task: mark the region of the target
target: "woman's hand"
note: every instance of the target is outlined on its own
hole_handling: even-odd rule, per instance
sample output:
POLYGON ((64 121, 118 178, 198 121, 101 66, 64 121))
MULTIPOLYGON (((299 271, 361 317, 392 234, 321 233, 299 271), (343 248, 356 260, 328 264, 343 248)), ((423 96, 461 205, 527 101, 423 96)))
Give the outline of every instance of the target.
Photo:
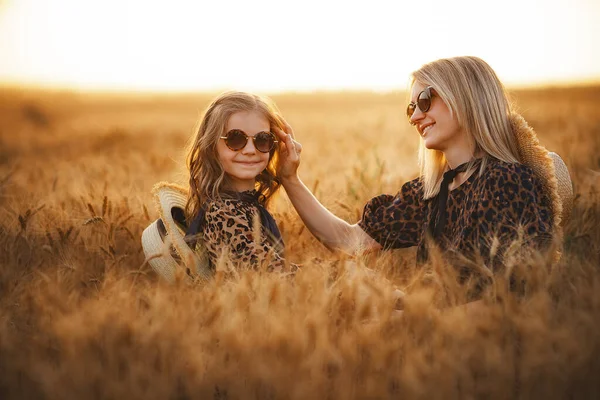
POLYGON ((289 124, 282 118, 282 121, 285 126, 285 131, 278 128, 274 129, 279 141, 280 159, 278 174, 283 181, 292 179, 297 177, 297 172, 300 162, 300 154, 302 150, 302 145, 298 142, 294 140, 294 135, 293 130, 289 124))

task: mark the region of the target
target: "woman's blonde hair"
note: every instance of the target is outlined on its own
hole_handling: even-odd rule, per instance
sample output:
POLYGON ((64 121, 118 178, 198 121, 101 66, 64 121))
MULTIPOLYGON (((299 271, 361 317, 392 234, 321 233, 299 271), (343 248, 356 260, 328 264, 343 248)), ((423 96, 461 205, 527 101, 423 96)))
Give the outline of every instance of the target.
MULTIPOLYGON (((429 63, 412 73, 410 87, 417 83, 426 86, 431 86, 457 120, 460 127, 465 131, 473 149, 473 155, 481 152, 484 156, 480 171, 482 171, 489 156, 507 162, 519 162, 519 154, 517 142, 509 119, 512 109, 506 90, 491 67, 480 58, 468 56, 435 60, 429 63)), ((448 162, 441 151, 427 149, 422 138, 419 150, 419 164, 425 199, 436 196, 448 162)))
MULTIPOLYGON (((259 112, 269 121, 270 127, 284 128, 279 111, 273 102, 268 98, 244 92, 230 91, 222 94, 212 101, 197 124, 193 139, 188 145, 188 151, 186 161, 190 174, 189 181, 189 192, 185 212, 188 222, 192 220, 199 212, 202 206, 206 201, 219 199, 225 190, 230 187, 230 182, 220 163, 217 151, 217 143, 224 134, 230 117, 237 112, 252 111, 259 112)), ((280 182, 277 176, 278 156, 278 145, 271 151, 267 167, 256 178, 256 189, 259 195, 259 202, 266 206, 271 197, 280 188, 280 182)))

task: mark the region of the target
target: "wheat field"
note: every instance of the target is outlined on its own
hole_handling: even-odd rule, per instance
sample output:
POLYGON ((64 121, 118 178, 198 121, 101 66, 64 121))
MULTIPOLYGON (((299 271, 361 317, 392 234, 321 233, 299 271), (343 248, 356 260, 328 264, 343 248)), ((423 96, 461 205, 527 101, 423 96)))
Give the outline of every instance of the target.
MULTIPOLYGON (((140 243, 141 231, 158 216, 150 192, 155 182, 167 181, 185 184, 184 148, 197 118, 213 96, 209 94, 156 95, 47 92, 7 88, 0 93, 0 399, 339 399, 600 398, 600 86, 512 91, 511 95, 518 109, 538 133, 542 143, 562 156, 570 169, 576 195, 572 216, 566 227, 563 257, 557 266, 541 256, 530 259, 530 286, 524 299, 505 293, 502 276, 485 299, 485 308, 476 315, 466 314, 458 305, 463 291, 440 259, 417 269, 414 248, 350 258, 326 250, 303 226, 282 190, 271 208, 286 241, 286 257, 303 268, 294 279, 279 280, 263 271, 245 271, 228 280, 219 275, 207 285, 191 285, 181 278, 174 286, 162 282, 145 263, 140 243), (395 286, 407 292, 402 318, 393 316, 395 286), (363 265, 376 272, 366 274, 363 265)), ((416 176, 418 137, 404 118, 405 94, 348 93, 280 94, 273 97, 304 147, 300 175, 325 206, 351 223, 359 219, 366 200, 380 193, 395 193, 403 182, 416 176)))

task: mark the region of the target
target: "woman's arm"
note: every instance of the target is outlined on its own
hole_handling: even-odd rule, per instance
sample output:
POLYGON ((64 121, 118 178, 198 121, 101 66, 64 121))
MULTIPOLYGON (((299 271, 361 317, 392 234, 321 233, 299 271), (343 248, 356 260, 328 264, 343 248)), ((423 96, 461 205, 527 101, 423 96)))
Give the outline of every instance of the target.
POLYGON ((300 162, 301 144, 294 140, 292 128, 286 123, 287 133, 275 127, 275 131, 281 144, 280 149, 280 162, 279 175, 287 194, 302 220, 311 233, 326 246, 331 249, 341 250, 347 253, 352 254, 382 248, 379 244, 366 233, 362 229, 358 224, 352 225, 336 216, 324 207, 314 196, 299 178, 297 171, 300 162))
POLYGON ((373 239, 357 224, 352 225, 333 214, 318 201, 298 176, 282 179, 283 185, 293 205, 304 223, 314 236, 330 249, 334 249, 341 250, 349 254, 360 253, 364 251, 376 250, 382 247, 373 239))

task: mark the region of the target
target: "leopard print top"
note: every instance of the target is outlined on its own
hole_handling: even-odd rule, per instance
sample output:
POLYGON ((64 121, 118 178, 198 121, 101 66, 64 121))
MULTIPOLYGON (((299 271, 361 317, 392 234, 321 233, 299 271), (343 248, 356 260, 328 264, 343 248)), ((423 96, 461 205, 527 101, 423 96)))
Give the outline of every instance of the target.
MULTIPOLYGON (((546 246, 551 238, 552 218, 549 199, 543 191, 540 180, 535 176, 531 168, 520 164, 503 162, 493 158, 489 158, 481 174, 478 169, 460 186, 449 192, 446 209, 447 215, 447 222, 438 244, 445 252, 454 251, 464 255, 480 255, 488 266, 491 261, 498 261, 502 257, 491 258, 501 253, 511 241, 517 237, 519 226, 523 227, 526 237, 536 246, 546 246), (491 239, 495 235, 500 241, 500 251, 492 252, 491 239)), ((432 212, 434 199, 423 200, 422 181, 418 178, 404 184, 396 195, 381 195, 372 199, 366 204, 359 226, 384 248, 398 248, 418 246, 418 260, 423 261, 427 258, 426 235, 432 212)))
MULTIPOLYGON (((283 255, 284 247, 282 241, 275 238, 271 232, 262 225, 260 235, 256 235, 253 228, 255 221, 259 220, 257 206, 241 199, 231 198, 224 198, 206 203, 204 209, 204 218, 200 235, 201 240, 197 242, 196 247, 197 251, 206 251, 213 269, 224 256, 231 262, 235 268, 250 268, 257 269, 266 262, 266 270, 270 272, 296 272, 297 266, 293 264, 287 266, 283 255)), ((255 191, 244 192, 254 194, 255 191)))

